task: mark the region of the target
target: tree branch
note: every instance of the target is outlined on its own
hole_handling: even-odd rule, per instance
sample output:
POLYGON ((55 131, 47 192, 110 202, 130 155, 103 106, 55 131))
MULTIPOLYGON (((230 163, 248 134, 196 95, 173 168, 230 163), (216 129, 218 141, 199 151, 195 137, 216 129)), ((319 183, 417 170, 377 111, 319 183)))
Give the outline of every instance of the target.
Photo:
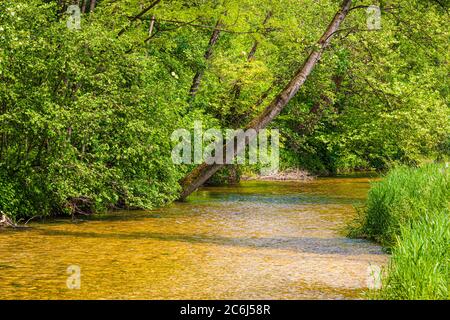
POLYGON ((160 3, 161 0, 155 0, 155 1, 145 8, 139 13, 136 16, 132 17, 128 25, 119 31, 118 36, 119 37, 127 30, 132 23, 140 18, 145 14, 159 3, 160 3))
MULTIPOLYGON (((314 49, 309 55, 295 75, 287 85, 274 99, 261 114, 248 124, 245 129, 253 129, 257 132, 264 128, 276 117, 296 94, 309 76, 325 50, 328 46, 332 37, 331 36, 340 26, 346 17, 352 4, 352 0, 344 0, 340 8, 317 43, 314 49)), ((182 191, 179 198, 181 200, 185 199, 220 169, 225 164, 214 164, 210 165, 203 163, 195 168, 192 172, 181 181, 182 191)), ((234 144, 229 146, 226 143, 223 147, 224 155, 230 156, 226 152, 233 147, 231 158, 244 151, 251 139, 245 139, 245 144, 234 144)))

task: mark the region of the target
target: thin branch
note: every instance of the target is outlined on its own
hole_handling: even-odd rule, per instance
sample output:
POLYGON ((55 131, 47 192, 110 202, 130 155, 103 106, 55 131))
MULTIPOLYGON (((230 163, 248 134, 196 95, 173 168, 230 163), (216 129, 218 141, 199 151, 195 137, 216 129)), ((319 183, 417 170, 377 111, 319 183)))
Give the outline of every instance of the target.
POLYGON ((146 13, 158 4, 161 0, 155 0, 154 2, 147 7, 143 9, 140 13, 133 17, 131 19, 128 25, 119 31, 118 36, 119 37, 128 29, 133 22, 139 19, 146 13))
POLYGON ((149 36, 152 36, 153 31, 155 23, 155 16, 152 16, 152 17, 149 28, 149 36))
POLYGON ((211 25, 197 24, 192 22, 186 21, 167 19, 158 19, 158 21, 165 22, 187 26, 195 27, 203 29, 212 30, 217 30, 221 32, 237 34, 249 34, 264 33, 276 31, 279 31, 279 29, 273 28, 269 28, 259 29, 251 31, 239 31, 227 29, 220 28, 216 28, 216 27, 211 25))

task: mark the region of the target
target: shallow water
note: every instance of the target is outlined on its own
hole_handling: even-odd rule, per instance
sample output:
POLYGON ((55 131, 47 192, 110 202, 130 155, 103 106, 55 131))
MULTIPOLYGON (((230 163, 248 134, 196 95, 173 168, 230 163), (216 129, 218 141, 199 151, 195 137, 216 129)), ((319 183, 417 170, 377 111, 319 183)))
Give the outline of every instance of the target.
POLYGON ((366 286, 369 265, 383 265, 387 258, 379 246, 366 241, 347 239, 341 230, 355 214, 353 205, 361 204, 367 196, 369 178, 347 178, 326 178, 308 182, 245 182, 238 186, 205 188, 196 193, 185 203, 177 203, 165 208, 149 212, 117 212, 76 224, 64 219, 32 224, 32 229, 18 231, 0 230, 0 299, 314 299, 359 299, 366 286), (69 275, 66 268, 76 264, 81 270, 80 289, 68 289, 66 282, 69 275))

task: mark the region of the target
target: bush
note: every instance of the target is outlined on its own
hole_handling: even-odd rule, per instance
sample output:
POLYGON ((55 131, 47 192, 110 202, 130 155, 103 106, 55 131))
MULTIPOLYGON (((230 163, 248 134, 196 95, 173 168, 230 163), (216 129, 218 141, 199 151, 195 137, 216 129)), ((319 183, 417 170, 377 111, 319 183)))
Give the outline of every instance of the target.
POLYGON ((102 13, 83 20, 83 29, 76 31, 68 30, 64 19, 58 20, 58 8, 55 2, 45 3, 40 0, 0 1, 0 84, 0 206, 0 210, 15 219, 52 214, 104 211, 110 207, 151 208, 175 199, 178 191, 178 180, 184 173, 171 162, 170 133, 186 119, 179 120, 177 112, 185 106, 178 102, 176 94, 168 96, 167 92, 176 93, 184 88, 174 81, 157 57, 147 57, 140 51, 128 53, 131 39, 117 37, 117 31, 106 27, 110 20, 102 13))

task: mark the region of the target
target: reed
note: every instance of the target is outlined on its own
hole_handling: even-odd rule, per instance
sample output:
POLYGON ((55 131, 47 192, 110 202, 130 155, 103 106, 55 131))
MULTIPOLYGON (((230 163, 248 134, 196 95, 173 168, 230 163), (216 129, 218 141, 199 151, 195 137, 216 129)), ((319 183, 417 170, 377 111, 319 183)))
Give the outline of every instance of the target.
POLYGON ((362 237, 374 240, 380 243, 393 254, 385 271, 382 281, 383 285, 381 290, 369 293, 371 297, 381 299, 449 299, 450 267, 450 213, 449 209, 450 189, 449 171, 441 165, 435 164, 429 164, 419 168, 399 167, 392 170, 386 175, 382 181, 374 183, 370 189, 366 206, 359 210, 359 216, 350 229, 349 235, 353 237, 362 237))

